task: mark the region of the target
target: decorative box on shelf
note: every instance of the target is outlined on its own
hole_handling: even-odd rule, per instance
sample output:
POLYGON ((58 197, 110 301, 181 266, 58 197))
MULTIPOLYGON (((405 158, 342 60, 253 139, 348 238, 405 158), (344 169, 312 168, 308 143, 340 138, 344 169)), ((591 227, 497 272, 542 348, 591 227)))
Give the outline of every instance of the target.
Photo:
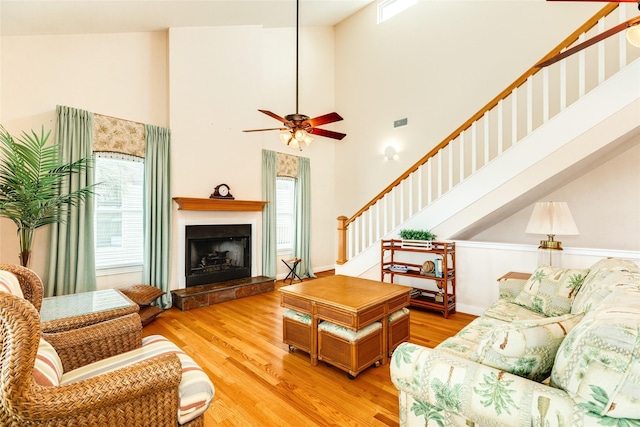
POLYGON ((402 240, 401 247, 404 248, 413 248, 426 249, 428 250, 433 248, 433 243, 432 241, 422 240, 402 240))

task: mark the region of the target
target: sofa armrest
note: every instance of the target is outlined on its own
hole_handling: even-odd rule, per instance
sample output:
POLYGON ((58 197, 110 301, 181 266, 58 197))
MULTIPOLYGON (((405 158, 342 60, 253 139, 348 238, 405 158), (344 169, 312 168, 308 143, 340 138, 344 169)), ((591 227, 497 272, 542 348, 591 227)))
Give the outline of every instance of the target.
POLYGON ((520 293, 524 288, 525 284, 527 283, 527 279, 507 278, 498 281, 499 291, 499 297, 504 300, 512 302, 520 293))
POLYGON ((550 420, 552 425, 561 424, 562 419, 567 426, 578 417, 585 416, 585 411, 578 407, 566 392, 452 355, 441 350, 428 348, 409 343, 403 343, 394 351, 391 362, 391 379, 400 393, 400 418, 407 421, 403 425, 426 424, 431 419, 461 418, 485 425, 546 425, 544 420, 550 420))

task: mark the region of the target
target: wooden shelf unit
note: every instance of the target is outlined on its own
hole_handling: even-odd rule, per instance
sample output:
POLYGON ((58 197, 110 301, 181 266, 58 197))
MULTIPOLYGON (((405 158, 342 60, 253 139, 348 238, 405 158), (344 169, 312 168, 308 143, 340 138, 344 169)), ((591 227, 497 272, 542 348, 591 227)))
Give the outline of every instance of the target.
POLYGON ((410 305, 441 312, 445 318, 456 311, 456 285, 455 262, 455 242, 431 242, 431 247, 403 247, 402 240, 390 239, 381 241, 381 281, 385 281, 387 276, 392 284, 396 276, 402 276, 434 281, 437 287, 443 292, 414 288, 411 294, 410 305), (422 265, 399 260, 401 253, 416 253, 425 254, 424 260, 431 260, 435 262, 436 258, 442 258, 442 272, 441 277, 436 277, 434 273, 420 274, 422 265), (406 271, 392 270, 392 266, 406 267, 406 271), (388 252, 390 259, 384 259, 388 252), (441 297, 443 302, 435 300, 441 297))

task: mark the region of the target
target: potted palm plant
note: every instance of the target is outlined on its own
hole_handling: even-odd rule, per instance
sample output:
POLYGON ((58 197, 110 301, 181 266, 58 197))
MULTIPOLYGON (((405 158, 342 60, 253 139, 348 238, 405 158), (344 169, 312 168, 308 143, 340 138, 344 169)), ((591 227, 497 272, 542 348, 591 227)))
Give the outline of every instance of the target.
POLYGON ((402 229, 399 233, 400 237, 402 240, 402 247, 413 247, 431 249, 432 247, 432 241, 438 237, 429 230, 402 229))
POLYGON ((14 138, 4 127, 0 126, 0 217, 10 218, 16 225, 20 243, 20 262, 23 267, 28 265, 35 230, 40 227, 63 221, 62 213, 70 206, 76 206, 85 201, 92 192, 92 186, 88 186, 75 191, 65 191, 63 184, 69 175, 83 171, 90 166, 90 158, 86 158, 70 163, 64 163, 61 158, 58 144, 46 144, 51 131, 45 133, 43 125, 40 135, 33 130, 29 133, 23 131, 21 137, 14 138))

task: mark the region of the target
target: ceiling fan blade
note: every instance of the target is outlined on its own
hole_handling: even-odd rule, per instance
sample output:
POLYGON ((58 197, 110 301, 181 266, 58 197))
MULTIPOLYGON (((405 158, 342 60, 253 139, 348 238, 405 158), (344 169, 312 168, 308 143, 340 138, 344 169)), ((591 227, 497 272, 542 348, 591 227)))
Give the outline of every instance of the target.
POLYGON ((306 122, 310 124, 313 127, 319 126, 343 120, 343 119, 337 112, 333 112, 327 114, 306 120, 306 122))
POLYGON ((278 130, 282 131, 284 130, 288 130, 288 128, 265 128, 263 129, 243 130, 243 132, 258 132, 263 131, 278 130))
POLYGON ((287 120, 281 117, 274 113, 267 110, 257 110, 287 125, 291 125, 291 123, 287 120))
POLYGON ((619 32, 632 26, 640 23, 640 17, 635 17, 617 25, 573 47, 568 49, 549 59, 536 64, 535 67, 540 68, 546 67, 584 49, 609 37, 618 33, 619 32))
POLYGON ((345 134, 332 131, 317 128, 313 128, 308 131, 308 132, 315 135, 320 136, 326 137, 334 139, 341 140, 347 135, 345 134))

